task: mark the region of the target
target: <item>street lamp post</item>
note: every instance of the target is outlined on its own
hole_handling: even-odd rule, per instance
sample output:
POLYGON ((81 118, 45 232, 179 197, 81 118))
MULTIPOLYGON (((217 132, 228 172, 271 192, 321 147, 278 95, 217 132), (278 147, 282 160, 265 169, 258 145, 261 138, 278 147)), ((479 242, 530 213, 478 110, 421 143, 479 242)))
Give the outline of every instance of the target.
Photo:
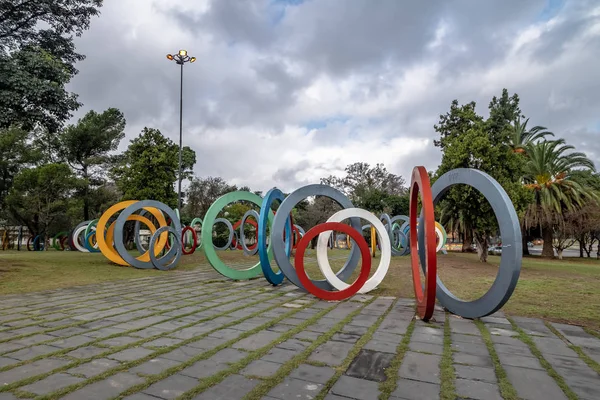
POLYGON ((183 70, 184 64, 188 62, 192 63, 196 61, 196 57, 191 57, 188 55, 186 50, 180 50, 176 55, 168 54, 166 57, 170 60, 175 61, 180 67, 180 121, 179 144, 179 159, 178 182, 178 209, 181 213, 181 195, 182 173, 182 132, 183 100, 183 70))

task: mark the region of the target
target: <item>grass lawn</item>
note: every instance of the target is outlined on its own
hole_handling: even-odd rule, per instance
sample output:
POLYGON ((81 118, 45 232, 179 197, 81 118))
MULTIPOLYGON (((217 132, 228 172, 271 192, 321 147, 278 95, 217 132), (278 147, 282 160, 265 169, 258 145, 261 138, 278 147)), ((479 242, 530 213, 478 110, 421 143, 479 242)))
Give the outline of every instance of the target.
MULTIPOLYGON (((524 259, 519 283, 512 297, 502 310, 508 314, 543 318, 554 321, 578 324, 600 332, 600 261, 593 259, 550 260, 533 257, 524 259)), ((122 267, 111 264, 100 254, 87 254, 76 252, 59 252, 51 250, 46 252, 0 251, 0 294, 31 292, 70 286, 188 271, 198 268, 210 268, 202 253, 183 257, 177 269, 167 272, 155 270, 139 270, 129 267, 122 267)), ((477 298, 490 287, 495 277, 500 259, 496 256, 490 256, 487 264, 479 263, 475 254, 452 253, 438 256, 439 274, 448 288, 456 295, 467 300, 477 298)), ((410 257, 394 257, 385 280, 372 294, 405 297, 413 297, 412 279, 410 267, 410 257)), ((218 254, 234 268, 246 268, 258 261, 258 256, 247 257, 240 251, 226 251, 218 254)), ((306 268, 312 278, 321 278, 313 252, 308 252, 305 260, 306 268)), ((331 263, 334 269, 341 267, 348 252, 334 249, 330 254, 331 263)), ((377 257, 373 262, 372 272, 379 262, 377 257)))

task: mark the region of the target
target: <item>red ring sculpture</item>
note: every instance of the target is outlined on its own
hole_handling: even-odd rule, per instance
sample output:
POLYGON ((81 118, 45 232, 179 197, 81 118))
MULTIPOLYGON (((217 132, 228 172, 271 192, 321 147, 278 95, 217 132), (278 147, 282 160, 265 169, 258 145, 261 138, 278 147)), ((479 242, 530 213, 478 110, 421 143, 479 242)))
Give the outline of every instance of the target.
MULTIPOLYGON (((258 232, 258 224, 256 221, 248 219, 247 217, 245 224, 249 224, 255 227, 255 232, 258 232)), ((243 250, 241 243, 237 243, 239 242, 234 238, 232 240, 232 244, 235 248, 239 250, 243 250)), ((235 230, 239 229, 241 224, 241 220, 240 220, 233 225, 233 229, 235 230)), ((254 250, 257 246, 258 242, 256 241, 255 243, 249 246, 247 246, 248 250, 254 250)))
POLYGON ((425 243, 425 285, 422 285, 420 273, 421 269, 418 251, 411 251, 411 263, 414 288, 418 314, 422 320, 427 321, 432 317, 434 311, 436 296, 436 289, 437 267, 435 226, 434 209, 431 189, 429 177, 425 168, 421 166, 417 166, 413 170, 411 182, 410 197, 410 212, 409 216, 410 232, 410 245, 412 249, 417 249, 418 236, 417 234, 418 202, 419 194, 421 195, 422 207, 422 211, 424 222, 419 229, 424 229, 425 243))
MULTIPOLYGON (((301 239, 296 249, 295 262, 295 269, 299 280, 308 292, 322 299, 327 300, 341 301, 350 297, 357 293, 363 286, 368 279, 371 268, 371 263, 370 250, 366 242, 361 233, 356 230, 351 226, 338 222, 327 222, 318 225, 309 230, 301 239), (304 266, 304 254, 307 247, 313 238, 325 231, 333 231, 342 232, 350 236, 358 246, 361 253, 362 265, 360 273, 356 281, 347 288, 339 291, 329 291, 321 289, 314 285, 306 273, 304 266)), ((434 290, 435 288, 435 279, 434 281, 434 290)))
POLYGON ((194 253, 198 245, 197 240, 197 234, 195 230, 195 229, 190 226, 187 226, 182 229, 181 238, 182 253, 185 255, 190 255, 194 253), (193 243, 191 249, 187 250, 185 246, 185 242, 184 238, 187 231, 189 231, 192 233, 193 243))

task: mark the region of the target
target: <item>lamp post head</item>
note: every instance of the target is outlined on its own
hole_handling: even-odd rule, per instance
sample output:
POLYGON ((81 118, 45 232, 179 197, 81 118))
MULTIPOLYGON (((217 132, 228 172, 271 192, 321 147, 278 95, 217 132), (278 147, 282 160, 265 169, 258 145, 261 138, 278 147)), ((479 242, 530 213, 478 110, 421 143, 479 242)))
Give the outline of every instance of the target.
POLYGON ((187 55, 187 51, 185 50, 179 50, 179 53, 178 54, 182 57, 188 56, 187 55))
POLYGON ((174 58, 172 54, 167 54, 167 59, 172 60, 174 60, 174 58))

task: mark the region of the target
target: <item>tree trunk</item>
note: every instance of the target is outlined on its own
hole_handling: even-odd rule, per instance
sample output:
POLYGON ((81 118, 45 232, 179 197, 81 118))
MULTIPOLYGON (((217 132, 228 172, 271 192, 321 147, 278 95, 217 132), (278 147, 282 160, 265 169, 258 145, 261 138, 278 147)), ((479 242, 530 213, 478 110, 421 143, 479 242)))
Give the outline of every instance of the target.
POLYGON ((522 228, 522 255, 525 256, 529 256, 530 254, 528 247, 528 240, 529 238, 525 231, 522 228))
POLYGON ((475 240, 477 244, 477 253, 479 257, 480 262, 487 262, 488 252, 488 247, 489 247, 487 235, 480 239, 476 236, 475 235, 475 240))
POLYGON ((553 239, 553 232, 551 227, 546 225, 543 229, 542 235, 543 241, 543 247, 541 256, 544 257, 549 257, 553 258, 554 256, 554 251, 552 243, 553 239))
POLYGON ((85 183, 84 181, 83 200, 83 205, 84 221, 88 221, 90 220, 89 215, 89 198, 88 196, 89 192, 88 171, 87 166, 83 165, 83 176, 85 183))
POLYGON ((473 242, 473 236, 472 231, 468 230, 464 232, 463 239, 463 243, 462 247, 461 252, 472 252, 471 246, 473 242))
POLYGON ((559 261, 560 260, 564 259, 563 258, 562 253, 563 255, 563 249, 557 249, 557 253, 559 261))
MULTIPOLYGON (((583 258, 584 256, 584 234, 582 234, 578 239, 579 244, 580 258, 583 258)), ((588 256, 589 258, 589 255, 588 256)))

